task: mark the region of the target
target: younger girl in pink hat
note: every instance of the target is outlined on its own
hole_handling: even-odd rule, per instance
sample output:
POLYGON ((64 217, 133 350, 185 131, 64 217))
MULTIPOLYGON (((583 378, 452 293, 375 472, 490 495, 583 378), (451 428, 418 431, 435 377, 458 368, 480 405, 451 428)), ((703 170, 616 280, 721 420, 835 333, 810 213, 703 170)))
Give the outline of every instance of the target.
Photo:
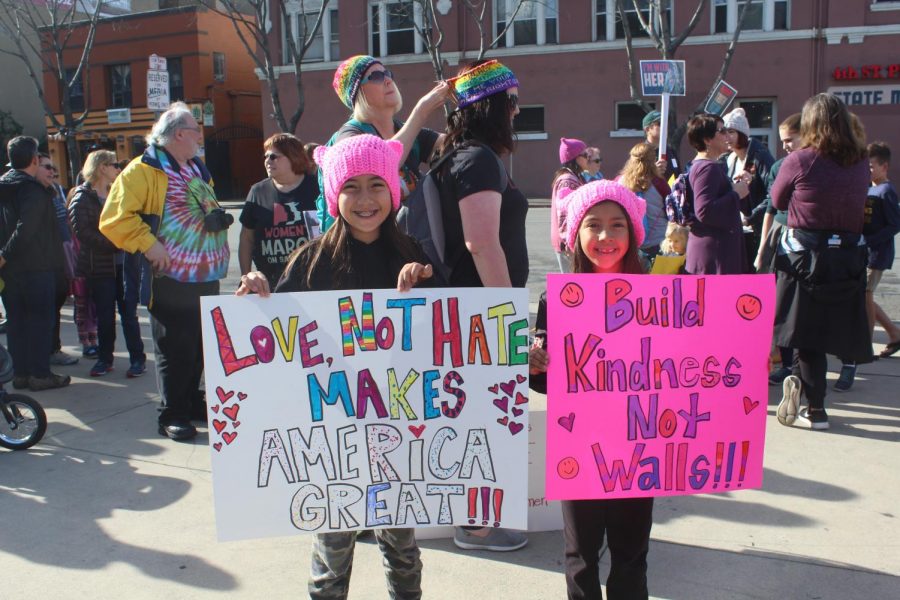
MULTIPOLYGON (((349 138, 330 147, 318 147, 314 153, 316 162, 322 169, 327 210, 335 219, 333 226, 321 237, 311 241, 294 252, 276 288, 277 292, 395 288, 404 291, 431 278, 432 268, 415 242, 398 229, 395 218, 400 202, 398 170, 404 147, 399 141, 384 140, 372 135, 360 135, 349 138)), ((316 534, 313 543, 311 573, 308 588, 310 598, 347 598, 357 531, 316 534)), ((413 528, 375 529, 375 536, 384 555, 385 572, 392 598, 421 598, 421 562, 413 528)), ((260 273, 255 272, 242 276, 238 295, 255 292, 268 296, 267 278, 260 273)))
MULTIPOLYGON (((605 538, 609 549, 611 566, 606 585, 607 599, 648 599, 646 571, 653 503, 653 498, 563 501, 566 579, 568 598, 572 600, 602 598, 599 566, 601 549, 605 538)), ((573 254, 573 273, 643 273, 638 250, 645 237, 642 221, 646 210, 644 201, 622 185, 610 180, 589 182, 568 195, 567 230, 567 244, 573 254)), ((540 300, 536 322, 536 342, 529 355, 531 388, 546 394, 546 374, 549 357, 544 347, 548 326, 545 294, 540 300)))

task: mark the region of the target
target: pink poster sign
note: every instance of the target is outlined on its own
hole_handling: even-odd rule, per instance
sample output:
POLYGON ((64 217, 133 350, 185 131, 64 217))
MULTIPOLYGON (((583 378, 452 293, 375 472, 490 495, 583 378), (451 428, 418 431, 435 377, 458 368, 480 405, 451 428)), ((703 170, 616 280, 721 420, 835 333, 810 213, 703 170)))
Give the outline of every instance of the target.
POLYGON ((592 499, 681 495, 732 491, 761 487, 768 391, 767 368, 774 318, 774 277, 766 276, 560 275, 548 275, 548 382, 546 494, 549 499, 592 499))

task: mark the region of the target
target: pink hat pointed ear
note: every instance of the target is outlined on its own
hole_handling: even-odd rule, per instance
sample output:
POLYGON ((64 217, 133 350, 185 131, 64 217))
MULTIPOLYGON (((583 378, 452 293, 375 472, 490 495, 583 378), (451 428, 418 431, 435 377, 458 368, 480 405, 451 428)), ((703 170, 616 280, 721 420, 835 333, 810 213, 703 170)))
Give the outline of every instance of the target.
POLYGON ((402 159, 404 151, 404 147, 402 142, 395 140, 387 140, 385 143, 387 147, 391 150, 398 160, 402 159))
POLYGON ((324 145, 318 147, 314 149, 313 153, 313 157, 316 164, 321 166, 326 156, 330 149, 324 145))

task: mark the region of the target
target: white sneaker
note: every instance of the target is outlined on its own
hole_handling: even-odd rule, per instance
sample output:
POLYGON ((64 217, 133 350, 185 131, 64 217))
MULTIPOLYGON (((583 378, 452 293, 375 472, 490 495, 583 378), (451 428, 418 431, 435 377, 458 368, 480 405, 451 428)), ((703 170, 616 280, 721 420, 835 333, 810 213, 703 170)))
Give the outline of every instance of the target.
POLYGON ((777 408, 776 415, 780 424, 787 426, 791 426, 797 418, 799 410, 799 402, 802 385, 799 377, 793 375, 786 377, 783 383, 783 397, 777 408))
POLYGON ((830 426, 827 413, 824 409, 810 412, 808 408, 804 408, 797 417, 795 425, 799 427, 815 430, 828 430, 830 426))
POLYGON ((56 366, 70 366, 78 363, 79 359, 60 350, 50 355, 50 364, 56 366))

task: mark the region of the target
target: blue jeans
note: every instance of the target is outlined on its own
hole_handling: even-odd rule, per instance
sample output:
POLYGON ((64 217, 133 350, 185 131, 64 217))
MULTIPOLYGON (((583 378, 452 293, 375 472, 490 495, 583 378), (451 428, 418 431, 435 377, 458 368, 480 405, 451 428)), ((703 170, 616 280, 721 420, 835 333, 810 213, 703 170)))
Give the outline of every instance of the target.
POLYGON ((123 265, 116 265, 116 277, 104 277, 87 279, 97 318, 98 330, 98 360, 112 364, 116 337, 115 326, 116 308, 118 310, 131 363, 145 360, 144 348, 137 316, 137 302, 133 298, 129 301, 125 294, 124 271, 123 265))
POLYGON ((8 318, 7 330, 9 350, 13 360, 15 377, 28 377, 44 378, 50 375, 49 360, 53 345, 52 338, 55 322, 56 296, 56 274, 52 271, 30 271, 3 275, 6 285, 2 295, 8 318))

